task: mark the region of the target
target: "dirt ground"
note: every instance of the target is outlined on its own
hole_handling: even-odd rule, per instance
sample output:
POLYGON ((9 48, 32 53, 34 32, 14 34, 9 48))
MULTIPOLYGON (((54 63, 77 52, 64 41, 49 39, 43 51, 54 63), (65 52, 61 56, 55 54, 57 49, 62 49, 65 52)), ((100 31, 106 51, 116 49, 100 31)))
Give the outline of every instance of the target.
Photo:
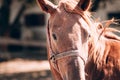
POLYGON ((44 60, 27 60, 19 59, 16 59, 8 61, 4 62, 1 62, 0 65, 0 80, 53 80, 51 74, 48 61, 44 60))

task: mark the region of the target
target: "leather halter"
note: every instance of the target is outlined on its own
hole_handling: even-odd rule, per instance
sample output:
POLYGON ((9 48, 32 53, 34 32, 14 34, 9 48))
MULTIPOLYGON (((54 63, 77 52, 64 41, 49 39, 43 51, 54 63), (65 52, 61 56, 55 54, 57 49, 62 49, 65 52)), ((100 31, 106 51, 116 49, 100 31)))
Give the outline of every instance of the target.
POLYGON ((85 57, 82 57, 83 55, 79 53, 79 50, 71 50, 69 51, 63 52, 58 54, 52 53, 52 54, 49 60, 51 60, 53 63, 60 59, 67 57, 72 56, 80 57, 84 62, 85 65, 86 61, 85 57))

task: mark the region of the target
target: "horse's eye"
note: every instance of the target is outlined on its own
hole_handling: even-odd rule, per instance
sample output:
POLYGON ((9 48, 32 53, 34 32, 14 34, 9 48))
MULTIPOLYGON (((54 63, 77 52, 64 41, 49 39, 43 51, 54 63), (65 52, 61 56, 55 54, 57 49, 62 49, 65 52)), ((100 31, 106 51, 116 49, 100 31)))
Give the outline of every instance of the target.
POLYGON ((57 40, 57 37, 53 32, 52 36, 54 40, 57 40))
POLYGON ((89 39, 91 36, 89 33, 88 35, 89 39))

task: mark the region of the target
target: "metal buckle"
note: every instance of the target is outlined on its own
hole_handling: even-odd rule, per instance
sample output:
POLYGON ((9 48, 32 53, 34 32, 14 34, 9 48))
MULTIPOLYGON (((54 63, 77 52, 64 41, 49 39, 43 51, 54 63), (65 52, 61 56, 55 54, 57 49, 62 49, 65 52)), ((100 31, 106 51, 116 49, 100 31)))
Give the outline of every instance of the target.
POLYGON ((54 54, 50 57, 50 61, 53 61, 51 62, 56 63, 56 61, 55 54, 54 54))

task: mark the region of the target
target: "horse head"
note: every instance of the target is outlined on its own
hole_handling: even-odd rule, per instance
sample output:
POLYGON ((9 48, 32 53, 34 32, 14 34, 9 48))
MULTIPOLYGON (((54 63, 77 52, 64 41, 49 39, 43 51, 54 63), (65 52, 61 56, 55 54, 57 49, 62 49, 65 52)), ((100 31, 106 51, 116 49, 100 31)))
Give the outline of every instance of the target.
POLYGON ((90 33, 90 28, 91 24, 89 20, 87 20, 87 19, 89 15, 85 15, 85 13, 89 10, 91 2, 90 0, 66 0, 60 1, 58 5, 57 6, 47 0, 37 0, 38 3, 42 9, 44 11, 50 14, 50 16, 47 29, 47 34, 48 52, 48 58, 50 61, 51 70, 55 78, 55 80, 85 80, 85 73, 84 69, 88 55, 88 42, 91 32, 90 33))

